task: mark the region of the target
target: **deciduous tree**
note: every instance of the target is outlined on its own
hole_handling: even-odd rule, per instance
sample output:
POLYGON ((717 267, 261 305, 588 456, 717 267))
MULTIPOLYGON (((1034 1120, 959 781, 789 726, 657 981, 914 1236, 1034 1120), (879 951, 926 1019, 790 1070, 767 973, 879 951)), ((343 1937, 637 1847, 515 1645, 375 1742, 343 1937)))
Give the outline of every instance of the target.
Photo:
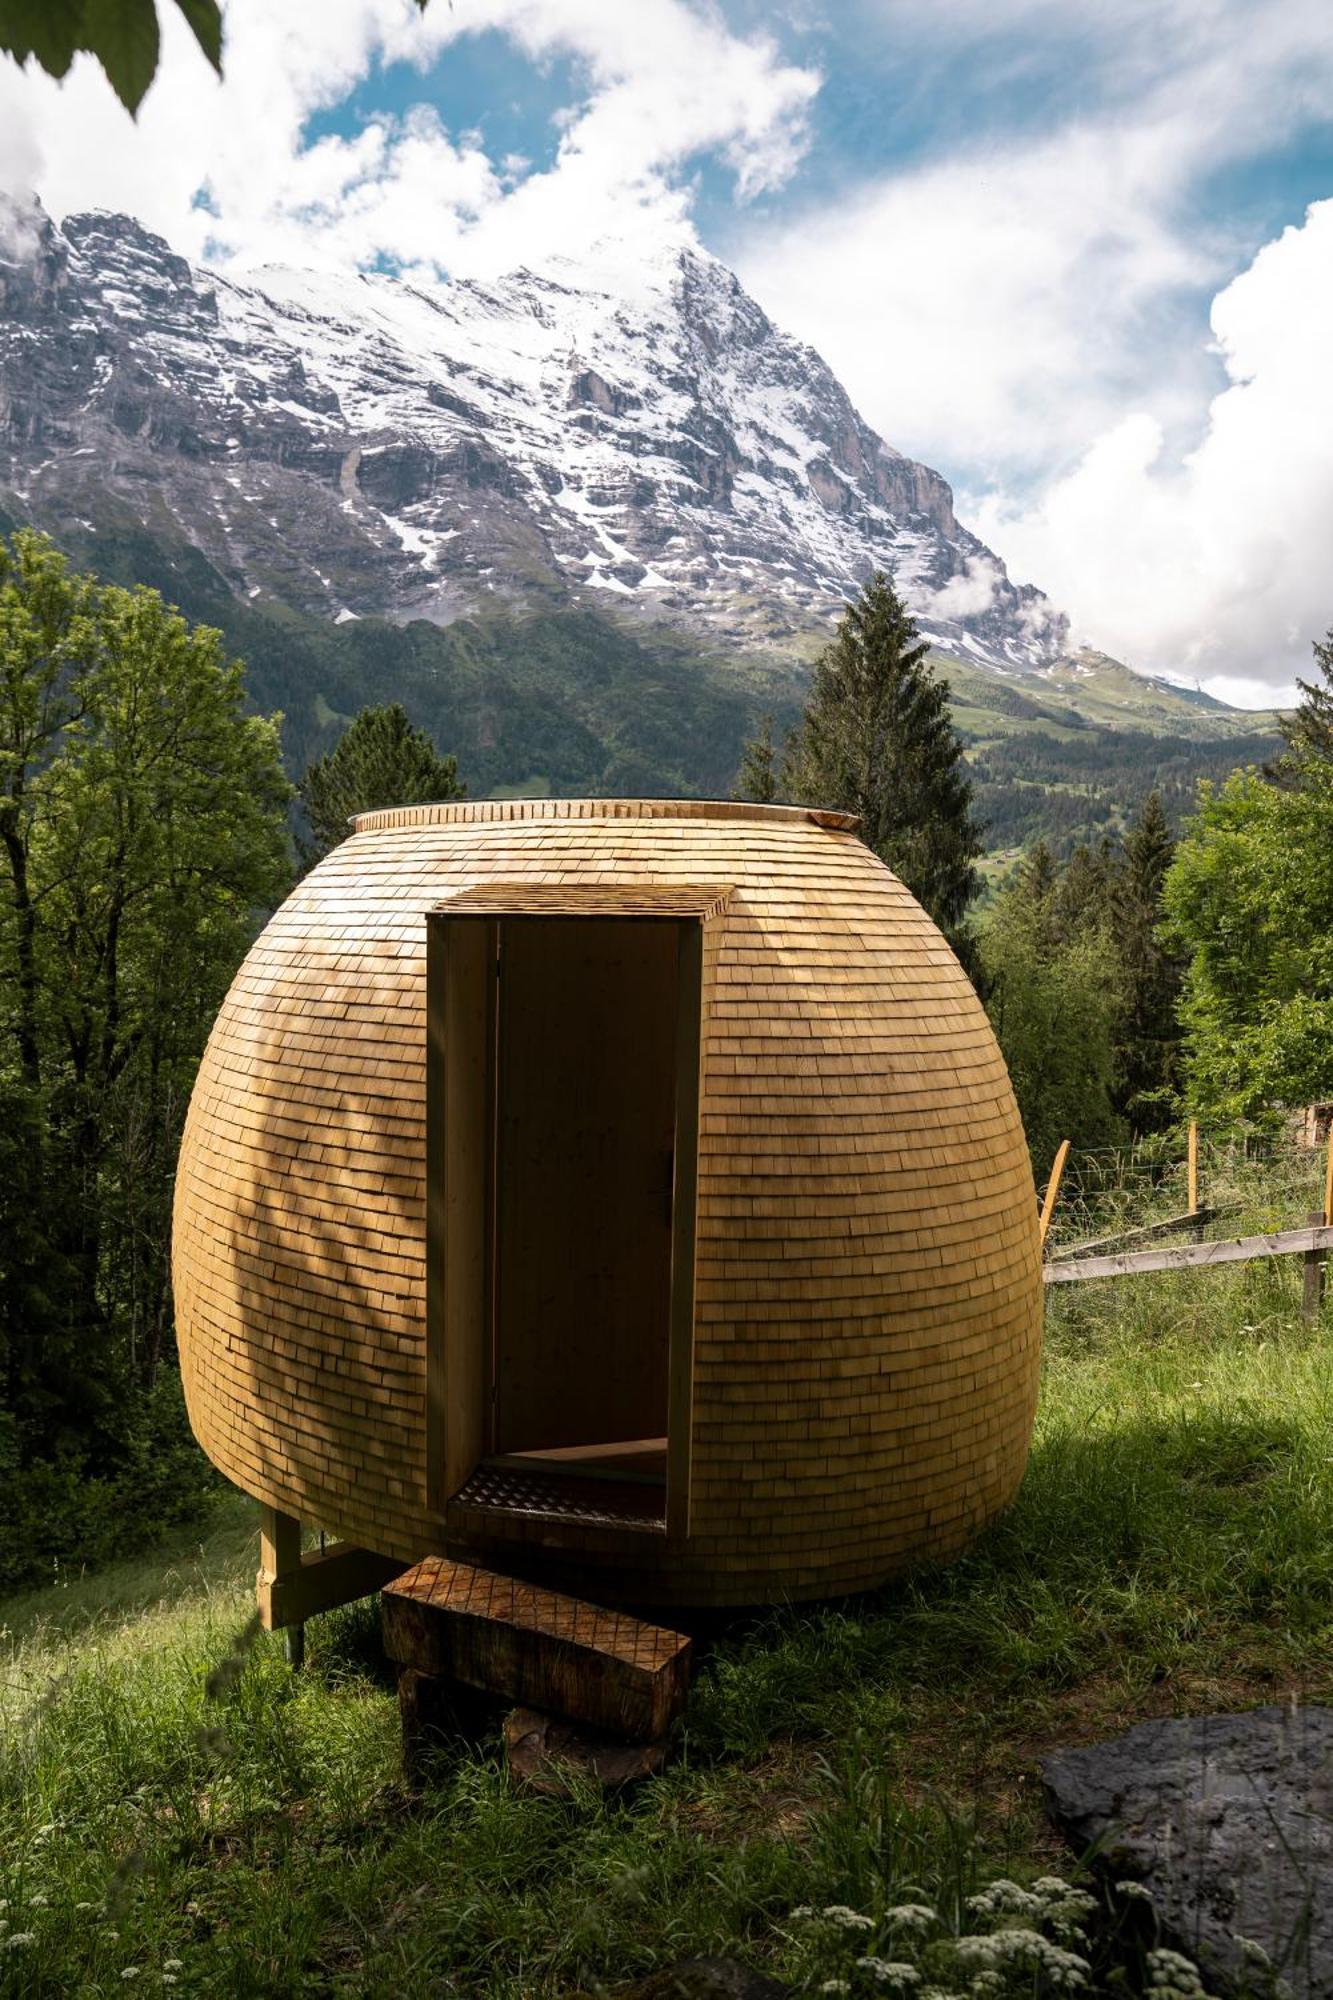
POLYGON ((172 1170, 189 1088, 210 1024, 262 909, 282 895, 290 869, 277 719, 245 714, 241 665, 225 660, 217 633, 189 626, 151 590, 104 587, 74 574, 44 538, 22 530, 0 548, 0 1083, 11 1131, 24 1135, 9 1164, 21 1175, 41 1239, 27 1243, 18 1280, 0 1286, 0 1357, 10 1410, 31 1427, 33 1446, 101 1419, 117 1400, 150 1382, 171 1337, 167 1254, 172 1170))
POLYGON ((1197 812, 1186 827, 1165 878, 1166 939, 1188 958, 1181 1007, 1188 1102, 1197 1112, 1219 1122, 1272 1119, 1281 1109, 1333 1095, 1333 760, 1306 757, 1298 786, 1268 784, 1256 769, 1235 772, 1221 787, 1201 786, 1197 812))

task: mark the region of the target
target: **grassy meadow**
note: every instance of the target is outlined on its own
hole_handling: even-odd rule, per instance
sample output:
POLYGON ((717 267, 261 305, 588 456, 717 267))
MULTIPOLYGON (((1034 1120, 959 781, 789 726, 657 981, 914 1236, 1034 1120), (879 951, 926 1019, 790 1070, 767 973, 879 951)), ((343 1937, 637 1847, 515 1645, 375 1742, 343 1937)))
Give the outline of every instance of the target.
MULTIPOLYGON (((292 1674, 276 1638, 241 1647, 257 1555, 254 1510, 235 1497, 220 1505, 205 1534, 142 1561, 0 1603, 0 1995, 53 1996, 168 1990, 184 1995, 544 1995, 605 1993, 689 1953, 727 1953, 818 1992, 833 1960, 797 1907, 840 1905, 878 1919, 889 1906, 925 1899, 945 1928, 965 1923, 964 1899, 998 1874, 1024 1885, 1075 1866, 1042 1815, 1038 1766, 1045 1751, 1158 1715, 1333 1697, 1333 1302, 1312 1327, 1300 1319, 1300 1260, 1054 1289, 1050 1297, 1042 1400, 1030 1469, 1011 1512, 962 1560, 848 1604, 774 1612, 711 1634, 675 1762, 625 1800, 533 1798, 509 1785, 494 1734, 443 1745, 419 1795, 402 1786, 393 1684, 379 1653, 373 1601, 312 1623, 305 1671, 292 1674)), ((1314 1191, 1240 1167, 1234 1230, 1300 1221, 1314 1191)), ((1118 1990, 1106 1959, 1094 1990, 1118 1990)))

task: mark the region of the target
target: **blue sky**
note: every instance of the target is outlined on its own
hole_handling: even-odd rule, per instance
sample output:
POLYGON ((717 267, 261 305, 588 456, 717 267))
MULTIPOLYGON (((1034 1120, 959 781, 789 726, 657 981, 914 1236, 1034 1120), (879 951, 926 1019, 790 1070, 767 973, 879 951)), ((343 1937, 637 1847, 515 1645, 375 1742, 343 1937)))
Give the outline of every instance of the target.
POLYGON ((35 186, 56 215, 93 204, 130 209, 189 255, 242 268, 270 260, 403 270, 422 283, 499 270, 612 233, 645 245, 690 232, 729 263, 777 321, 820 348, 882 436, 951 479, 962 512, 1023 580, 1035 581, 1072 613, 1079 635, 1129 659, 1255 702, 1286 691, 1333 615, 1333 398, 1315 329, 1333 319, 1333 20, 1323 0, 633 0, 433 0, 424 18, 405 0, 229 0, 227 81, 220 87, 169 17, 162 65, 172 89, 153 91, 133 127, 86 63, 62 87, 0 69, 0 180, 35 186))

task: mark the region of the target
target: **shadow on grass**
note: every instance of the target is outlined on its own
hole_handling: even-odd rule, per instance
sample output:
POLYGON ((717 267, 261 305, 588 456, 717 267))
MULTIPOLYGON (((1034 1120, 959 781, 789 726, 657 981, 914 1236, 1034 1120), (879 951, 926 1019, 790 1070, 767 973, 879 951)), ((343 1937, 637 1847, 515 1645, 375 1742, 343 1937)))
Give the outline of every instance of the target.
POLYGON ((755 1755, 774 1739, 839 1734, 871 1703, 879 1726, 888 1729, 947 1693, 961 1700, 971 1688, 987 1706, 1069 1686, 1081 1677, 1138 1663, 1149 1673, 1194 1652, 1227 1651, 1246 1627, 1289 1634, 1333 1619, 1333 1499, 1312 1439, 1295 1421, 1253 1410, 1203 1408, 1131 1417, 1110 1408, 1038 1442, 1023 1486, 1011 1509, 955 1565, 912 1573, 876 1593, 817 1608, 779 1609, 736 1622, 717 1635, 690 1704, 689 1740, 695 1756, 755 1755))

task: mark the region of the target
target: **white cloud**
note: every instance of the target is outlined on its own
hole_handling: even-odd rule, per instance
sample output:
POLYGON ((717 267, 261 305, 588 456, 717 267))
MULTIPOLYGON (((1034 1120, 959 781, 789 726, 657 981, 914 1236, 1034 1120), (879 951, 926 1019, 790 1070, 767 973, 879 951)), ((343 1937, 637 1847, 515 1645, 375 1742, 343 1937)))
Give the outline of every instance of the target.
POLYGON ((206 249, 243 265, 267 261, 365 265, 384 255, 427 269, 494 270, 631 225, 642 215, 679 220, 687 203, 675 182, 693 156, 712 150, 732 168, 741 199, 776 185, 791 172, 805 144, 805 115, 819 78, 784 62, 768 38, 733 35, 714 12, 677 0, 475 0, 465 13, 437 1, 423 17, 409 0, 233 0, 227 11, 226 81, 218 84, 171 9, 165 10, 163 74, 132 125, 92 62, 80 58, 63 87, 0 60, 0 176, 34 185, 57 216, 85 207, 124 208, 197 259, 206 249), (553 168, 516 179, 514 160, 489 160, 476 133, 448 133, 425 105, 402 119, 377 119, 352 137, 302 142, 310 115, 339 104, 376 63, 409 60, 425 69, 465 32, 500 29, 532 60, 575 57, 585 94, 566 110, 553 168))
POLYGON ((1304 408, 1315 432, 1326 406, 1320 386, 1276 348, 1297 333, 1262 321, 1252 337, 1238 323, 1241 303, 1277 284, 1261 258, 1256 284, 1230 283, 1259 245, 1204 197, 1209 178, 1326 119, 1333 79, 1333 21, 1323 0, 1035 0, 856 0, 865 32, 897 38, 897 78, 944 91, 960 46, 977 71, 1032 72, 1033 117, 1028 130, 988 137, 986 117, 948 150, 777 219, 738 219, 726 253, 768 312, 823 352, 870 421, 898 448, 942 469, 960 489, 960 512, 1015 567, 1076 615, 1089 637, 1139 664, 1284 686, 1309 635, 1309 588, 1325 559, 1326 525, 1318 504, 1320 454, 1333 461, 1333 430, 1291 443, 1308 507, 1287 505, 1278 435, 1304 408), (1173 478, 1169 468, 1205 432, 1212 400, 1249 370, 1253 350, 1264 382, 1242 405, 1274 430, 1271 480, 1253 468, 1270 519, 1282 521, 1266 554, 1257 506, 1243 551, 1227 507, 1239 450, 1224 441, 1241 403, 1229 391, 1216 406, 1200 465, 1173 478), (1102 505, 1112 493, 1151 511, 1156 527, 1102 505), (1054 51, 1068 57, 1069 96, 1054 88, 1054 51), (1203 338, 1207 299, 1217 295, 1217 345, 1203 338), (1259 618, 1243 610, 1278 577, 1259 618))
POLYGON ((1148 378, 1165 423, 1183 421, 1215 381, 1204 357, 1173 345, 1192 297, 1232 269, 1233 246, 1182 228, 1175 211, 1184 181, 1204 150, 1198 105, 1112 122, 1074 122, 1044 137, 974 147, 891 177, 793 219, 739 230, 730 254, 743 280, 778 320, 811 341, 828 359, 872 422, 899 448, 936 465, 967 467, 975 484, 990 476, 1021 480, 1074 457, 1123 406, 1126 391, 1148 378))
POLYGON ((1036 576, 1071 614, 1078 636, 1146 668, 1197 678, 1228 698, 1271 699, 1288 696, 1294 677, 1311 673, 1310 643, 1333 624, 1333 384, 1328 329, 1333 323, 1333 199, 1312 205, 1302 227, 1290 227, 1215 297, 1210 321, 1229 384, 1212 402, 1200 442, 1179 461, 1169 458, 1158 419, 1143 410, 1128 414, 1097 438, 1078 465, 1024 506, 994 495, 975 510, 979 532, 1002 548, 1020 574, 1036 576))
POLYGON ((925 597, 917 607, 921 616, 931 619, 953 620, 982 614, 991 607, 1002 575, 998 565, 983 556, 968 559, 961 571, 925 597))

